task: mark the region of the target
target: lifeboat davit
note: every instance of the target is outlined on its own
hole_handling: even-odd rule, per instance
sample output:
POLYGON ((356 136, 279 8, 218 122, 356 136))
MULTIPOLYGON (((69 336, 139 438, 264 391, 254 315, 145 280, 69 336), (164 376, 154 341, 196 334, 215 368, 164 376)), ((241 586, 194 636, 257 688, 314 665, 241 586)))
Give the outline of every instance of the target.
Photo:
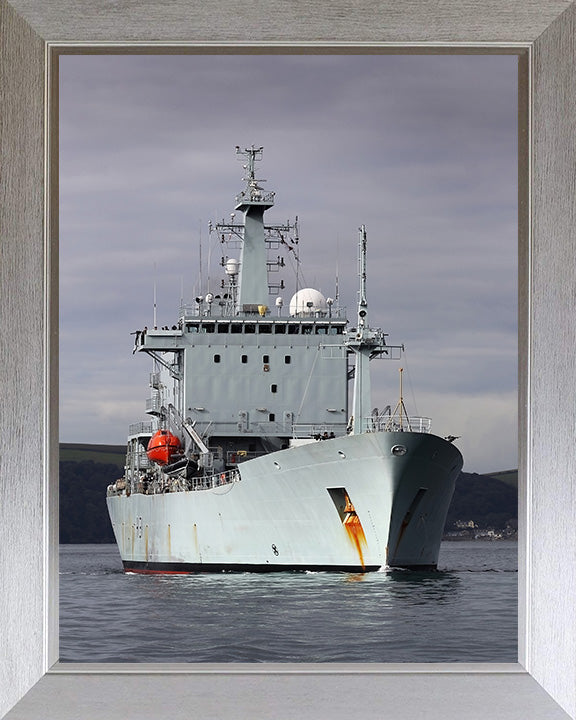
POLYGON ((165 465, 171 462, 177 457, 182 455, 181 444, 179 438, 166 430, 158 430, 151 438, 147 447, 147 455, 150 460, 160 465, 165 465))

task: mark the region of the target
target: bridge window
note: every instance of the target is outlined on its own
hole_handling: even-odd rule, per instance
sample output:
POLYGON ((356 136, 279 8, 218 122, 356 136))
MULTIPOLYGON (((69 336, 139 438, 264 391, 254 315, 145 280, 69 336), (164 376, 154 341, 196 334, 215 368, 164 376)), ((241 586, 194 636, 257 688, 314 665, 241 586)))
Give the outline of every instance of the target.
POLYGON ((203 333, 214 333, 215 331, 215 327, 214 323, 202 323, 200 331, 203 333))
POLYGON ((229 332, 229 327, 228 323, 218 323, 217 328, 217 332, 220 334, 224 334, 229 332))
POLYGON ((255 334, 256 330, 256 328, 255 324, 250 323, 246 323, 244 326, 244 330, 245 334, 255 334))
POLYGON ((259 324, 259 333, 262 334, 271 334, 272 330, 272 328, 270 324, 259 324))
POLYGON ((198 327, 199 327, 197 323, 193 323, 195 324, 187 324, 186 327, 188 332, 193 333, 198 333, 198 327))
POLYGON ((324 325, 319 325, 317 326, 316 327, 316 334, 327 334, 328 330, 328 327, 324 325))
POLYGON ((242 324, 235 323, 231 325, 231 333, 234 334, 241 334, 242 332, 242 324))
POLYGON ((312 330, 313 326, 311 325, 303 325, 302 328, 302 334, 308 335, 312 334, 312 330))
POLYGON ((274 329, 275 334, 286 334, 286 325, 284 324, 275 324, 274 329))
POLYGON ((295 323, 293 323, 288 325, 288 334, 292 334, 291 335, 300 333, 299 332, 299 325, 295 323))

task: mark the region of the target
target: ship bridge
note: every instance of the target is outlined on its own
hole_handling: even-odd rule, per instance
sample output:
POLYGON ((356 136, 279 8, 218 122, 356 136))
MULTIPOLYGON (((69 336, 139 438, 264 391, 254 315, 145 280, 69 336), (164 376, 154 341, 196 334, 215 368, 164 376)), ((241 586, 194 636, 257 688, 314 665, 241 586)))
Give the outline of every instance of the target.
POLYGON ((292 438, 294 424, 321 426, 336 434, 345 434, 347 422, 347 352, 343 343, 347 322, 344 317, 276 317, 246 314, 229 318, 185 315, 181 329, 148 331, 137 349, 149 354, 162 364, 164 379, 155 389, 148 403, 149 412, 154 413, 165 404, 161 388, 176 383, 176 394, 182 403, 181 414, 195 421, 200 432, 221 436, 248 435, 292 438))

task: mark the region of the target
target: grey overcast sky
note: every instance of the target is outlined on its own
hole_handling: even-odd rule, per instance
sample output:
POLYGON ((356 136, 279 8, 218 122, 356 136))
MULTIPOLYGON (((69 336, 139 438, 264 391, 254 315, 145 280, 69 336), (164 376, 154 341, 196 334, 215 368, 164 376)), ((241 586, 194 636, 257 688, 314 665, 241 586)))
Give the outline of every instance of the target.
MULTIPOLYGON (((410 414, 429 416, 436 435, 456 434, 469 473, 517 468, 517 59, 512 56, 308 55, 200 55, 62 56, 60 98, 60 441, 124 444, 128 424, 145 418, 150 360, 132 353, 134 329, 152 325, 155 284, 158 326, 175 323, 181 296, 188 302, 199 292, 199 247, 202 243, 203 278, 219 282, 220 250, 208 236, 208 222, 231 217, 235 194, 245 186, 234 146, 265 146, 258 174, 276 194, 276 206, 266 214, 269 223, 299 218, 301 259, 305 284, 334 297, 337 274, 341 301, 353 321, 357 296, 357 228, 365 223, 368 235, 368 297, 371 325, 382 327, 392 344, 405 344, 404 398, 410 414)), ((373 405, 381 409, 398 401, 398 362, 373 361, 373 405)))

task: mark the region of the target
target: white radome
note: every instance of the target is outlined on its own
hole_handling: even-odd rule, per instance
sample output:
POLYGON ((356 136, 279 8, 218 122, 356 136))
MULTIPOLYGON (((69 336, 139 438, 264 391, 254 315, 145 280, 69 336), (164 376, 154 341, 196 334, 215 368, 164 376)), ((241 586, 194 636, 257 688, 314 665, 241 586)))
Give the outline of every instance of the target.
POLYGON ((328 307, 326 299, 321 292, 312 288, 304 288, 295 293, 291 299, 289 307, 290 316, 296 316, 305 313, 327 312, 328 307))

